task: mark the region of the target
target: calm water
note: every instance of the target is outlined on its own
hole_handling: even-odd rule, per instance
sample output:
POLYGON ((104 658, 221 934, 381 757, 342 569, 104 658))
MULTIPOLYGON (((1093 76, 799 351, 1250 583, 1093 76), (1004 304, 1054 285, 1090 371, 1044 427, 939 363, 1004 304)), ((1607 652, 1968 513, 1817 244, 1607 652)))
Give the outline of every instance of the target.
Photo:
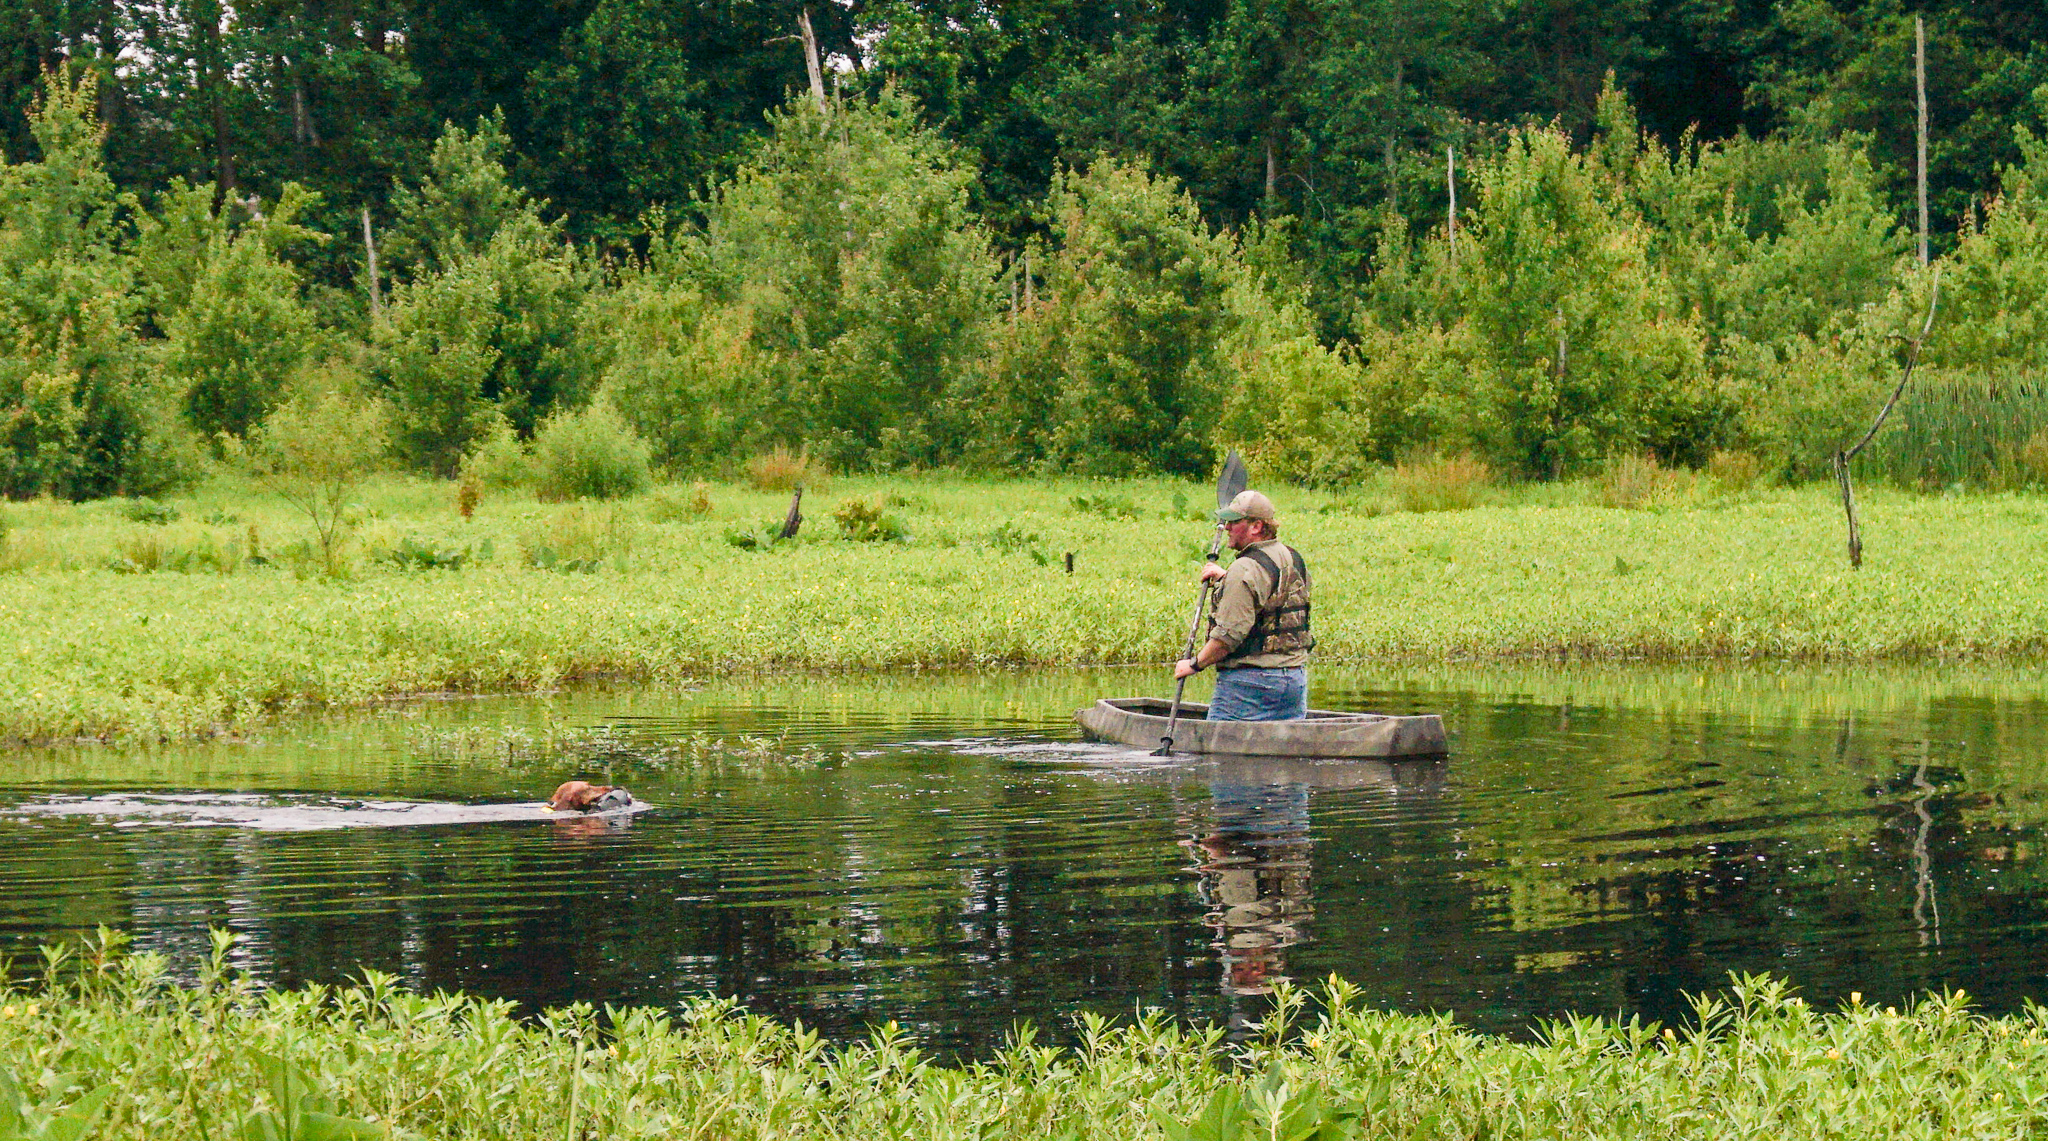
POLYGON ((1810 997, 1888 1000, 1959 986, 1996 1011, 2048 996, 2048 885, 2040 871, 2048 798, 2048 673, 1529 669, 1401 674, 1324 667, 1313 680, 1318 707, 1442 712, 1454 751, 1439 763, 1204 763, 1079 742, 1070 713, 1097 694, 1162 689, 1156 675, 1108 671, 719 682, 699 690, 449 702, 280 728, 260 742, 148 751, 51 750, 0 756, 0 950, 33 958, 35 944, 109 923, 189 968, 204 952, 210 925, 237 931, 243 967, 276 984, 342 981, 368 965, 422 988, 457 988, 538 1005, 581 1001, 672 1005, 709 992, 846 1037, 893 1018, 945 1051, 984 1051, 1021 1018, 1062 1035, 1073 1012, 1159 1007, 1199 1021, 1255 1017, 1272 980, 1343 974, 1388 1008, 1453 1012, 1472 1027, 1515 1032, 1567 1011, 1682 1018, 1685 992, 1718 987, 1733 970, 1786 975, 1810 997), (367 798, 480 804, 532 798, 605 764, 508 760, 491 741, 552 726, 614 726, 613 776, 659 807, 620 826, 528 820, 290 832, 22 813, 58 799, 115 792, 242 794, 301 808, 367 798), (772 736, 779 751, 827 750, 825 761, 688 766, 663 746, 697 733, 772 736))

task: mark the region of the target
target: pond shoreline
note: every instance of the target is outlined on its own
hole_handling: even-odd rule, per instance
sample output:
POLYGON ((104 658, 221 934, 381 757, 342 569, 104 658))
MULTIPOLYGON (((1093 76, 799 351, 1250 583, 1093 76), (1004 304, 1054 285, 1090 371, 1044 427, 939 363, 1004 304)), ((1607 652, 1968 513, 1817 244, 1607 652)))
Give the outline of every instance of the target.
MULTIPOLYGON (((302 577, 281 563, 220 562, 236 533, 291 534, 291 515, 245 490, 194 501, 190 513, 235 524, 155 526, 127 521, 103 505, 33 505, 8 532, 14 573, 0 574, 0 621, 17 631, 0 684, 0 742, 165 741, 238 734, 275 715, 456 693, 534 693, 595 680, 671 683, 736 672, 1056 668, 1169 661, 1181 648, 1205 526, 1170 482, 988 484, 927 476, 843 481, 840 489, 901 513, 909 539, 871 543, 818 532, 762 549, 734 545, 735 526, 780 507, 779 495, 716 487, 706 513, 680 515, 666 499, 598 504, 489 503, 468 520, 448 515, 442 487, 395 480, 373 498, 381 519, 362 525, 350 579, 302 577), (418 569, 389 554, 426 545, 449 556, 439 569, 418 569), (590 547, 571 574, 543 538, 590 547)), ((1840 552, 1839 522, 1816 489, 1789 489, 1650 510, 1526 503, 1429 514, 1353 514, 1331 494, 1291 490, 1286 537, 1309 552, 1318 577, 1316 621, 1322 661, 1432 662, 2029 663, 2048 655, 2048 571, 2030 534, 2048 519, 2048 499, 2007 495, 1942 501, 1873 492, 1867 565, 1851 571, 1840 552)))

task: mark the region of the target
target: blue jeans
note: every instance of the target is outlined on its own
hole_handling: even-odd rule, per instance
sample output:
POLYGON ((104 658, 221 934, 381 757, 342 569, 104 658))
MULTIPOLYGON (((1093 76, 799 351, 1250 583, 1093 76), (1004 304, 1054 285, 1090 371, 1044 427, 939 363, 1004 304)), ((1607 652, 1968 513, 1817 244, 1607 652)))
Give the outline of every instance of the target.
POLYGON ((1242 667, 1217 671, 1215 688, 1207 716, 1208 720, 1267 721, 1299 719, 1305 716, 1307 708, 1306 671, 1300 667, 1279 669, 1242 667))

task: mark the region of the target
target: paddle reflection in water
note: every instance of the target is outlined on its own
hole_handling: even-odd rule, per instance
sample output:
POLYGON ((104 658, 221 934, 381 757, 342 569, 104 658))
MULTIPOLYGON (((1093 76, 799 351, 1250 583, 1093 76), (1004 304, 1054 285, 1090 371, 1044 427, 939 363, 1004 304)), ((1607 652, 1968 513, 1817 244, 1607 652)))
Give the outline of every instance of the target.
POLYGON ((1180 846, 1190 853, 1197 894, 1220 970, 1220 990, 1226 999, 1229 1036, 1236 1041, 1251 1036, 1266 1004, 1249 1000, 1272 994, 1277 983, 1293 981, 1287 973, 1286 950, 1309 939, 1314 914, 1311 803, 1314 790, 1377 788, 1428 796, 1440 791, 1449 760, 1441 757, 1411 762, 1252 758, 1215 758, 1206 774, 1207 806, 1182 814, 1180 846))

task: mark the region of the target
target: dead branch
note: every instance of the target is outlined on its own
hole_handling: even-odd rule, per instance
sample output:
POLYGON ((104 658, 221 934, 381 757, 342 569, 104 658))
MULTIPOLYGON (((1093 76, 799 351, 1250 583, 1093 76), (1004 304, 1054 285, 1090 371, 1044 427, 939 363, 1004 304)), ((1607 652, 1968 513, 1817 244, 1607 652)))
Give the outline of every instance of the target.
POLYGON ((1875 437, 1902 396, 1916 367, 1923 343, 1929 334, 1938 309, 1940 277, 1938 270, 1933 278, 1928 311, 1919 334, 1908 341, 1908 357, 1900 380, 1881 409, 1868 431, 1852 446, 1833 454, 1832 461, 1846 516, 1848 553, 1852 567, 1861 568, 1862 545, 1855 507, 1849 464, 1875 437))

